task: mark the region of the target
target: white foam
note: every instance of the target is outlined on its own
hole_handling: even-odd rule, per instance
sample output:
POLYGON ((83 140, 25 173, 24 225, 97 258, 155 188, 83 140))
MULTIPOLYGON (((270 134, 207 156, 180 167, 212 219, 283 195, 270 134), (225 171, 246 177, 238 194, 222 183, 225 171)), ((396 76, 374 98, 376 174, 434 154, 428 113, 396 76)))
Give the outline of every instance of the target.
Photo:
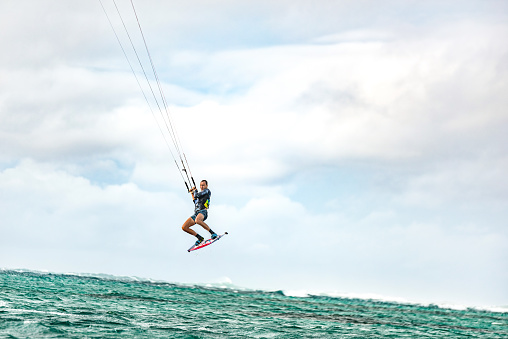
POLYGON ((310 296, 308 292, 304 290, 286 290, 282 291, 284 295, 291 297, 308 297, 310 296))
POLYGON ((491 312, 504 313, 508 313, 508 306, 481 306, 477 307, 473 307, 473 309, 482 310, 491 312))
POLYGON ((204 283, 200 284, 196 284, 193 286, 200 286, 210 288, 230 289, 236 292, 240 290, 242 291, 246 291, 251 290, 234 284, 231 278, 224 276, 220 278, 213 282, 204 283))

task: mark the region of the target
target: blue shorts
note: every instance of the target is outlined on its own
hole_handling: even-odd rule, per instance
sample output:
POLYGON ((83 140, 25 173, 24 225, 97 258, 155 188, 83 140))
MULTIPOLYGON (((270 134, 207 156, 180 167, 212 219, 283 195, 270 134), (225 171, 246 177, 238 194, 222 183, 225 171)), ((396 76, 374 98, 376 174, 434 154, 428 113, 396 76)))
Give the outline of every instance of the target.
POLYGON ((203 221, 207 219, 208 213, 206 209, 201 210, 197 211, 196 211, 194 215, 193 215, 190 217, 194 220, 192 221, 196 221, 196 218, 198 214, 202 214, 204 216, 203 221))

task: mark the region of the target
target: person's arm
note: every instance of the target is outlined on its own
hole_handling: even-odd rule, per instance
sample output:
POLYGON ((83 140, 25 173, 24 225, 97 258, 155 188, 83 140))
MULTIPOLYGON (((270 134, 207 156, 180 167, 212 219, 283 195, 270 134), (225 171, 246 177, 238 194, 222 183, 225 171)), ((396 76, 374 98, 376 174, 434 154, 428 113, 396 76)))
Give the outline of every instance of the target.
POLYGON ((194 201, 196 197, 195 196, 195 192, 197 192, 197 191, 196 187, 194 187, 190 189, 189 192, 190 192, 192 196, 192 200, 194 201))

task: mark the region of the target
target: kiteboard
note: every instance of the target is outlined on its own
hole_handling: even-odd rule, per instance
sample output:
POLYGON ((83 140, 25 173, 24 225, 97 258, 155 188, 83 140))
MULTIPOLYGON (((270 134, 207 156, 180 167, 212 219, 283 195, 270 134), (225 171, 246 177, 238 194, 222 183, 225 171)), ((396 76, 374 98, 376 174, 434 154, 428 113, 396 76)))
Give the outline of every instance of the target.
POLYGON ((218 236, 214 239, 208 239, 199 244, 198 246, 194 245, 190 248, 189 247, 188 252, 194 251, 210 245, 222 238, 225 235, 229 233, 225 232, 224 234, 218 236))

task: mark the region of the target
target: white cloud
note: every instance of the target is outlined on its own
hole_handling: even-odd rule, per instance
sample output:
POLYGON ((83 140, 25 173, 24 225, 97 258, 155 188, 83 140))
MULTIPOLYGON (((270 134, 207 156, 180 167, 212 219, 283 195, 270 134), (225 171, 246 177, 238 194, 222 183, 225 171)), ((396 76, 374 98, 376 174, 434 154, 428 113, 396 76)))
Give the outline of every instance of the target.
MULTIPOLYGON (((203 145, 198 137, 188 143, 188 149, 199 151, 191 156, 200 165, 221 171, 232 179, 238 173, 250 180, 261 177, 280 178, 293 173, 306 164, 342 166, 346 162, 352 160, 369 164, 376 161, 405 169, 411 163, 414 171, 425 170, 453 158, 467 164, 480 158, 486 168, 492 162, 504 166, 497 159, 505 156, 503 126, 508 118, 499 107, 506 107, 506 98, 488 89, 498 86, 507 87, 500 80, 501 75, 495 71, 504 63, 505 47, 494 50, 487 46, 497 46, 496 37, 505 33, 492 27, 465 25, 471 32, 489 32, 493 37, 488 45, 483 34, 469 36, 469 43, 475 48, 472 53, 465 53, 463 40, 456 42, 447 27, 433 30, 418 41, 397 40, 382 43, 340 44, 328 46, 294 46, 256 50, 253 56, 248 50, 225 58, 222 64, 230 66, 226 80, 249 63, 255 69, 262 69, 267 60, 289 60, 258 74, 259 79, 245 95, 233 95, 230 100, 210 101, 180 111, 181 126, 189 126, 196 121, 198 131, 205 134, 207 142, 206 152, 201 152, 203 145), (486 58, 494 60, 490 65, 483 62, 486 58)), ((219 66, 216 79, 223 70, 219 66)))
POLYGON ((56 246, 86 248, 99 246, 113 246, 128 247, 147 237, 158 238, 146 233, 165 227, 158 222, 163 218, 170 216, 166 212, 177 211, 182 202, 171 193, 145 192, 132 183, 102 187, 91 183, 85 178, 71 175, 50 165, 46 165, 26 160, 16 166, 2 171, 0 180, 3 194, 11 198, 7 200, 2 200, 3 208, 2 239, 7 244, 15 238, 16 242, 22 240, 32 245, 36 243, 37 247, 56 246))

